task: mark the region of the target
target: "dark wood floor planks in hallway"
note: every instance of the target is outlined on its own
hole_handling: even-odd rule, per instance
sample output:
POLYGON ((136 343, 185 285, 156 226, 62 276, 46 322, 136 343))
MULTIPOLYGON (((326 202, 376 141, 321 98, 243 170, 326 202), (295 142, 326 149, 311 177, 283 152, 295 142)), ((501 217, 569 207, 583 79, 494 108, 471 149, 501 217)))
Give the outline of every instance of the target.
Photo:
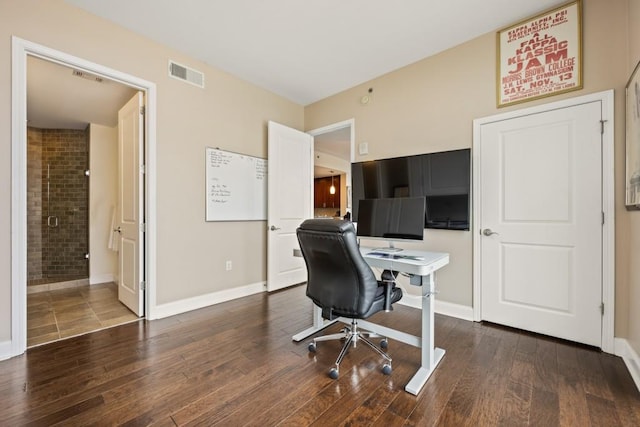
MULTIPOLYGON (((380 372, 381 358, 363 346, 349 352, 342 365, 339 380, 333 381, 326 375, 339 351, 339 342, 319 343, 316 355, 308 354, 306 342, 292 343, 291 336, 311 323, 311 304, 304 295, 304 287, 297 287, 268 295, 256 295, 156 321, 141 321, 30 349, 26 354, 0 363, 0 425, 122 425, 321 426, 430 426, 556 425, 573 426, 640 426, 640 395, 620 358, 578 345, 509 329, 436 315, 436 344, 448 352, 418 397, 405 392, 404 386, 419 366, 419 349, 392 341, 388 349, 393 358, 394 373, 387 377, 380 372)), ((415 334, 419 334, 420 311, 397 305, 392 313, 378 313, 372 320, 415 334)))

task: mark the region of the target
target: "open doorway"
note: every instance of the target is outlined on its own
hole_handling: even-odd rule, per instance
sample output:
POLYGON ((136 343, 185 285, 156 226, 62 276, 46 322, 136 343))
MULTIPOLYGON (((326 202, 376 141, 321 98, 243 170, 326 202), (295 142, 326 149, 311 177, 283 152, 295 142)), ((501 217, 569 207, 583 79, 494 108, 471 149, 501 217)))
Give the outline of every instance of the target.
MULTIPOLYGON (((141 163, 131 162, 140 174, 145 174, 145 179, 140 181, 143 188, 137 207, 145 214, 138 227, 142 236, 140 253, 143 254, 136 266, 140 273, 139 288, 146 291, 140 293, 140 300, 145 309, 146 318, 153 318, 152 311, 155 307, 155 182, 155 149, 156 93, 155 84, 139 78, 16 37, 12 37, 12 179, 12 196, 13 202, 11 206, 12 228, 12 257, 11 342, 11 356, 22 354, 27 349, 27 267, 28 263, 27 250, 27 195, 28 189, 27 168, 27 81, 28 59, 34 57, 75 70, 92 78, 105 79, 118 85, 122 85, 145 97, 147 104, 145 110, 146 114, 140 124, 145 134, 145 140, 139 144, 141 163)), ((69 103, 60 101, 57 106, 61 110, 69 103)), ((104 234, 109 234, 109 229, 103 229, 104 234)), ((55 218, 50 222, 55 225, 55 218)))
POLYGON ((28 347, 136 320, 137 316, 118 301, 118 268, 117 247, 114 243, 112 228, 115 213, 118 163, 118 111, 138 90, 91 73, 29 55, 27 59, 27 340, 28 347))
POLYGON ((351 164, 353 157, 354 135, 354 120, 352 119, 307 132, 314 137, 314 217, 325 218, 350 218, 351 212, 351 164))

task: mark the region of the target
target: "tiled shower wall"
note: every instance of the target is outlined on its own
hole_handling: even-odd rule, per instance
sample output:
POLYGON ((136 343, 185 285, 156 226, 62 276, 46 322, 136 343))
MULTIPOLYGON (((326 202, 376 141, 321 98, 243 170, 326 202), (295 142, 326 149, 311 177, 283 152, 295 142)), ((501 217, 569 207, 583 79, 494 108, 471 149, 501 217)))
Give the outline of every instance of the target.
POLYGON ((85 175, 85 171, 88 167, 88 130, 42 129, 28 128, 28 147, 27 151, 28 173, 27 181, 28 229, 27 255, 28 259, 28 280, 47 279, 51 281, 84 278, 88 277, 88 260, 84 257, 88 251, 88 179, 85 175))

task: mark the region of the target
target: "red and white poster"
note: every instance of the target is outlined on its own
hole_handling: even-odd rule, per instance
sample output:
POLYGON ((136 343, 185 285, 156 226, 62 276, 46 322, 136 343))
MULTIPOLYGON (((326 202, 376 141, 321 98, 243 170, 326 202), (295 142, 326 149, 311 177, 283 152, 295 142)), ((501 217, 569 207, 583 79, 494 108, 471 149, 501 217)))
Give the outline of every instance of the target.
POLYGON ((581 0, 579 0, 501 30, 497 34, 498 67, 497 72, 497 103, 498 107, 562 93, 582 88, 581 7, 581 0))

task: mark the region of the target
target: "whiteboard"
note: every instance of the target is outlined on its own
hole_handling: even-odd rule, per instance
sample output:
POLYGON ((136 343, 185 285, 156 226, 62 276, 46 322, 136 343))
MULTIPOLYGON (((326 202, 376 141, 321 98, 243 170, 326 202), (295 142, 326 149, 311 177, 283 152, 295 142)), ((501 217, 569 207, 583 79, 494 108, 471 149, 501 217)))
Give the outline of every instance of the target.
POLYGON ((267 220, 267 159, 206 147, 206 221, 236 221, 267 220))

